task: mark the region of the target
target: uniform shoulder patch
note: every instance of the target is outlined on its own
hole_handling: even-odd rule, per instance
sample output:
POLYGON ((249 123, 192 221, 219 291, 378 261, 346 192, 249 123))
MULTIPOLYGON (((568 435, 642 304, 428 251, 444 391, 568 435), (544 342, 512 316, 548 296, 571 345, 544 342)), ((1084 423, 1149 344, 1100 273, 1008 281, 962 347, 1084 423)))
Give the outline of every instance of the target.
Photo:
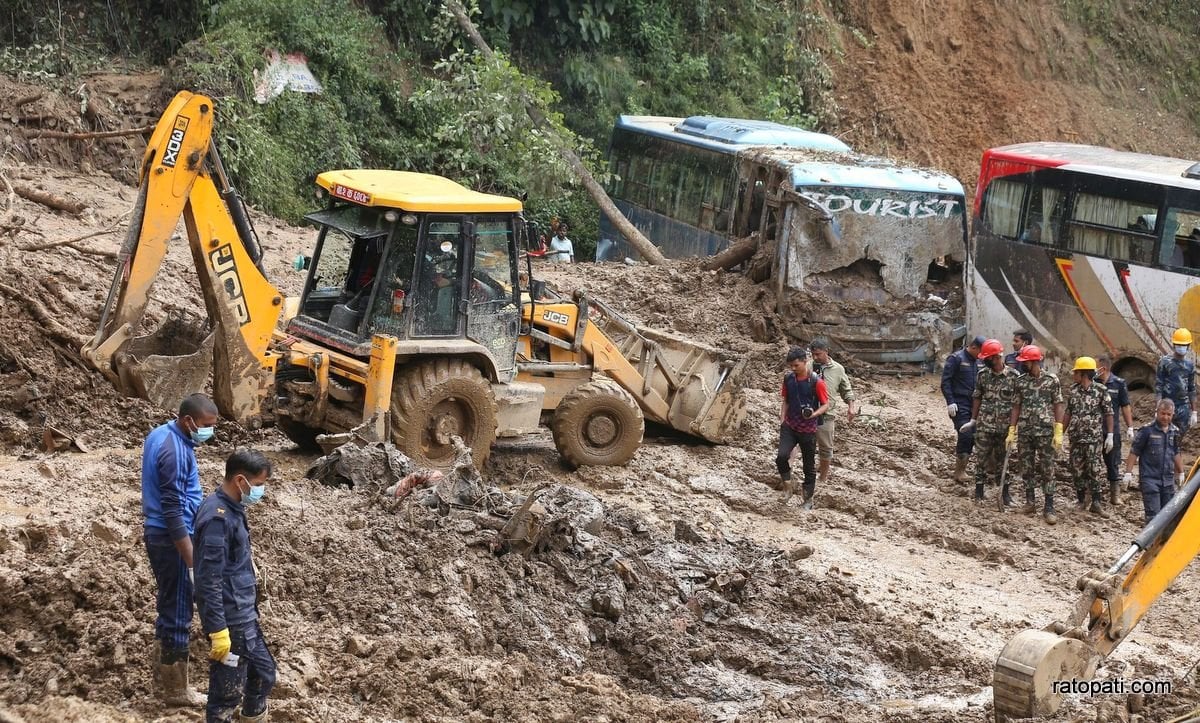
POLYGON ((216 513, 221 515, 225 514, 225 509, 220 507, 216 507, 216 513))

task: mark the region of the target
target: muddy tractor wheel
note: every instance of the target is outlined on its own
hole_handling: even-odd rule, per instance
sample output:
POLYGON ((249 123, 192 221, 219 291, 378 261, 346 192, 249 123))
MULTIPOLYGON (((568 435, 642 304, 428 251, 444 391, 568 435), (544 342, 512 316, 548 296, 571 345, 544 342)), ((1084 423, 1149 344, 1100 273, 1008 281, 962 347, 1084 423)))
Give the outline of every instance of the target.
POLYGON ((322 434, 321 430, 310 427, 287 416, 279 415, 275 421, 276 426, 286 437, 303 450, 319 450, 320 448, 316 441, 317 435, 322 434))
POLYGON ((630 394, 610 380, 597 380, 580 385, 564 397, 555 410, 551 425, 554 443, 563 460, 572 468, 588 465, 623 465, 631 459, 641 444, 644 430, 643 414, 630 394))
POLYGON ((456 455, 451 436, 458 435, 473 451, 473 459, 478 467, 488 458, 496 433, 497 406, 491 386, 478 369, 461 359, 441 359, 418 364, 397 372, 393 386, 391 408, 392 439, 395 445, 419 466, 446 471, 453 467, 456 455))

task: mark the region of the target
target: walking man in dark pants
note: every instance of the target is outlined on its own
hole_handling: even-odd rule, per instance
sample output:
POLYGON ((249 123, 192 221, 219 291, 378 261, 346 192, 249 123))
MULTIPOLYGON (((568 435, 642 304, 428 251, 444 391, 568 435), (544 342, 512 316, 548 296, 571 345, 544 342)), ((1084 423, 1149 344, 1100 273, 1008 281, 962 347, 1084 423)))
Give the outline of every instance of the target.
POLYGON ((1132 408, 1125 380, 1111 372, 1111 359, 1106 355, 1101 355, 1096 358, 1097 366, 1097 379, 1106 389, 1112 404, 1114 445, 1111 451, 1104 454, 1104 460, 1109 488, 1110 503, 1116 505, 1119 501, 1119 489, 1122 476, 1121 471, 1122 447, 1121 423, 1123 419, 1130 441, 1134 436, 1132 408))
POLYGON ((1179 445, 1182 432, 1171 422, 1176 413, 1175 405, 1168 397, 1157 402, 1155 423, 1141 427, 1135 436, 1125 467, 1125 478, 1127 482, 1132 480, 1132 468, 1135 463, 1139 466, 1140 485, 1146 522, 1150 522, 1173 497, 1177 483, 1183 484, 1183 468, 1179 445))
POLYGON ((801 451, 804 478, 803 491, 803 509, 812 509, 816 478, 816 432, 822 417, 829 405, 825 382, 814 374, 809 374, 806 350, 793 347, 785 358, 792 373, 786 376, 781 390, 782 400, 780 435, 776 464, 784 486, 784 503, 788 501, 795 490, 789 458, 794 448, 799 444, 801 451))
POLYGON ((211 642, 209 688, 206 720, 210 723, 232 722, 240 702, 240 723, 264 723, 267 719, 267 700, 276 679, 276 664, 266 645, 258 620, 255 579, 246 509, 262 500, 272 465, 259 451, 239 449, 227 459, 224 480, 219 488, 205 499, 197 514, 195 536, 196 562, 196 601, 202 625, 211 642))
POLYGON ((973 447, 973 432, 970 427, 964 432, 961 428, 970 421, 973 395, 978 371, 981 365, 977 358, 986 339, 978 335, 969 342, 967 346, 949 355, 944 366, 941 383, 941 389, 947 405, 947 412, 954 425, 957 435, 955 451, 956 457, 954 480, 961 483, 970 481, 966 471, 973 447))
POLYGON ((205 697, 191 689, 188 683, 188 646, 193 607, 193 548, 190 536, 202 495, 194 448, 211 438, 219 414, 215 404, 204 394, 194 394, 182 400, 177 419, 154 428, 145 440, 142 457, 141 479, 145 545, 157 586, 155 636, 159 646, 156 674, 160 698, 166 705, 196 707, 204 705, 205 697))

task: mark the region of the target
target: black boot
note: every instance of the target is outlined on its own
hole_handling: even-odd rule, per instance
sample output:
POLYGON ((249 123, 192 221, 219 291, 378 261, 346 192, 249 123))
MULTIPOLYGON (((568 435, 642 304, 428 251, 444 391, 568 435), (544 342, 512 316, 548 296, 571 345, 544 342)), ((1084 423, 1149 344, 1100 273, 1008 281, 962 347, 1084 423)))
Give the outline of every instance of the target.
POLYGON ((815 481, 813 482, 805 482, 802 487, 803 495, 803 500, 802 509, 809 510, 813 509, 813 499, 815 492, 815 481))
POLYGON ((1002 487, 1002 502, 1004 507, 1009 508, 1013 507, 1014 503, 1011 496, 1009 484, 1005 483, 1002 487))
POLYGON ((984 485, 981 483, 977 483, 975 486, 974 496, 974 500, 976 504, 982 504, 984 501, 984 485))
POLYGON ((1100 498, 1100 495, 1094 493, 1090 508, 1090 512, 1097 515, 1102 518, 1107 518, 1109 515, 1103 508, 1100 498))
POLYGON ((1109 486, 1109 503, 1115 506, 1119 504, 1119 493, 1120 481, 1110 481, 1109 486))
POLYGON ((1057 520, 1054 509, 1053 497, 1050 495, 1046 495, 1045 503, 1043 512, 1045 521, 1047 524, 1052 525, 1056 524, 1057 520))
POLYGON ((1024 514, 1036 514, 1036 507, 1035 492, 1031 489, 1026 489, 1026 503, 1022 510, 1024 514))
POLYGON ((1080 512, 1087 510, 1086 497, 1086 490, 1078 489, 1080 490, 1076 490, 1077 502, 1078 508, 1080 512))

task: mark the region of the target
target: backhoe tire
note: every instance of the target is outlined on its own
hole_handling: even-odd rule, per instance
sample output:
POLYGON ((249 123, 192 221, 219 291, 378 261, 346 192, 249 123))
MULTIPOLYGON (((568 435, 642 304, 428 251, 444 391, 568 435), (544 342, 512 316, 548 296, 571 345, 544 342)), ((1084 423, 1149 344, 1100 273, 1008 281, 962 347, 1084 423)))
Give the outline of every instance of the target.
POLYGON ((551 424, 553 440, 564 462, 570 467, 607 465, 618 466, 626 464, 640 447, 644 430, 644 418, 641 410, 628 392, 611 380, 596 380, 579 386, 565 396, 555 410, 551 424))
POLYGON ((489 456, 496 433, 497 404, 491 386, 478 369, 462 359, 449 358, 423 362, 397 371, 393 385, 390 415, 393 443, 418 466, 446 471, 453 467, 456 455, 451 436, 458 435, 472 449, 475 465, 480 468, 489 456))
POLYGON ((275 422, 276 427, 290 440, 300 448, 307 451, 319 450, 320 446, 316 443, 316 438, 322 431, 299 422, 289 416, 279 415, 275 422))

